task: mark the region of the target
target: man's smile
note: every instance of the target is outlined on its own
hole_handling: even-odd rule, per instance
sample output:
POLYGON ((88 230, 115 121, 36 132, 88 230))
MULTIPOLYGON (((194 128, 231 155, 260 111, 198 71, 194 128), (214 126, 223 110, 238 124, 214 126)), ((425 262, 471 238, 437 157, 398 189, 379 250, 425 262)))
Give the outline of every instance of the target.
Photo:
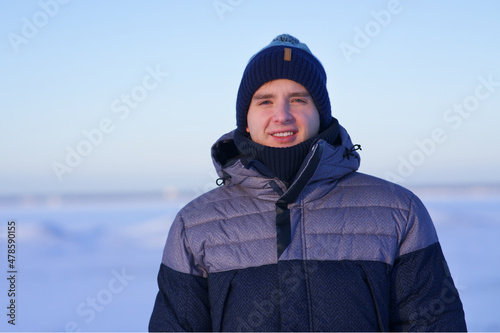
POLYGON ((285 132, 278 132, 271 134, 272 136, 279 137, 285 137, 294 135, 297 132, 293 131, 287 131, 285 132))

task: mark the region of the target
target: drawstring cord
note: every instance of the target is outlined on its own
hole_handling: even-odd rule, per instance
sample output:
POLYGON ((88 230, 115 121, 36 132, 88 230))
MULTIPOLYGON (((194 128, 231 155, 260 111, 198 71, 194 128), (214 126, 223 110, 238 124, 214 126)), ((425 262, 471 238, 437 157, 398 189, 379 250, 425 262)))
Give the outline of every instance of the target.
POLYGON ((351 155, 355 155, 352 153, 358 150, 362 150, 360 144, 354 144, 350 149, 346 148, 345 147, 345 151, 343 155, 344 159, 346 156, 348 160, 351 155))
POLYGON ((226 184, 226 180, 231 179, 231 176, 227 173, 225 171, 221 171, 223 172, 223 177, 216 179, 216 185, 218 186, 222 186, 226 184))

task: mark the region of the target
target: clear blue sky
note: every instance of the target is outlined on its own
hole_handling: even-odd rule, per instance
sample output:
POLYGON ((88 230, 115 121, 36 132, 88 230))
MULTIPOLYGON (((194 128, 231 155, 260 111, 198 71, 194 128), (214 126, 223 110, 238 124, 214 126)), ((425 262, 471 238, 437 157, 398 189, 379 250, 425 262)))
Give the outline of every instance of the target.
POLYGON ((161 1, 85 1, 41 0, 37 1, 3 2, 0 6, 0 30, 2 118, 0 124, 0 194, 135 191, 159 190, 178 187, 197 192, 213 186, 215 178, 209 148, 217 138, 235 128, 235 99, 242 73, 250 56, 266 45, 278 34, 289 33, 306 43, 326 68, 333 113, 350 133, 354 142, 363 145, 361 171, 406 185, 500 183, 499 131, 500 117, 500 19, 500 1, 257 1, 253 0, 161 1))

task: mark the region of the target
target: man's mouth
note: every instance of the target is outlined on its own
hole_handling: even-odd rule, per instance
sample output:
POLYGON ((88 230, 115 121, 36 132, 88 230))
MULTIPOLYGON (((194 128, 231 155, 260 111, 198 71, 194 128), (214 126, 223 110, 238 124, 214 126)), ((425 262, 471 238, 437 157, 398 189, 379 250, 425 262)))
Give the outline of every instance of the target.
POLYGON ((285 131, 287 132, 283 132, 273 133, 272 136, 278 137, 282 137, 291 136, 295 134, 295 132, 291 131, 285 131))

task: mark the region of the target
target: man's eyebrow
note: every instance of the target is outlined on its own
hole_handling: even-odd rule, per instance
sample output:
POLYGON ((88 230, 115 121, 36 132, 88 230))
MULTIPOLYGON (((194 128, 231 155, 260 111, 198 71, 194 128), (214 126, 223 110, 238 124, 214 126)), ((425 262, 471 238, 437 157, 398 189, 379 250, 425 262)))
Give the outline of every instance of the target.
MULTIPOLYGON (((275 97, 275 95, 271 93, 256 93, 252 98, 252 100, 257 100, 273 98, 275 97)), ((310 95, 308 91, 299 91, 297 92, 293 92, 288 95, 288 97, 310 97, 310 95)))
POLYGON ((276 95, 269 93, 259 93, 261 94, 256 93, 252 98, 254 100, 267 99, 272 98, 276 95))
POLYGON ((310 97, 310 95, 308 91, 301 91, 299 92, 294 92, 289 95, 289 97, 310 97))

